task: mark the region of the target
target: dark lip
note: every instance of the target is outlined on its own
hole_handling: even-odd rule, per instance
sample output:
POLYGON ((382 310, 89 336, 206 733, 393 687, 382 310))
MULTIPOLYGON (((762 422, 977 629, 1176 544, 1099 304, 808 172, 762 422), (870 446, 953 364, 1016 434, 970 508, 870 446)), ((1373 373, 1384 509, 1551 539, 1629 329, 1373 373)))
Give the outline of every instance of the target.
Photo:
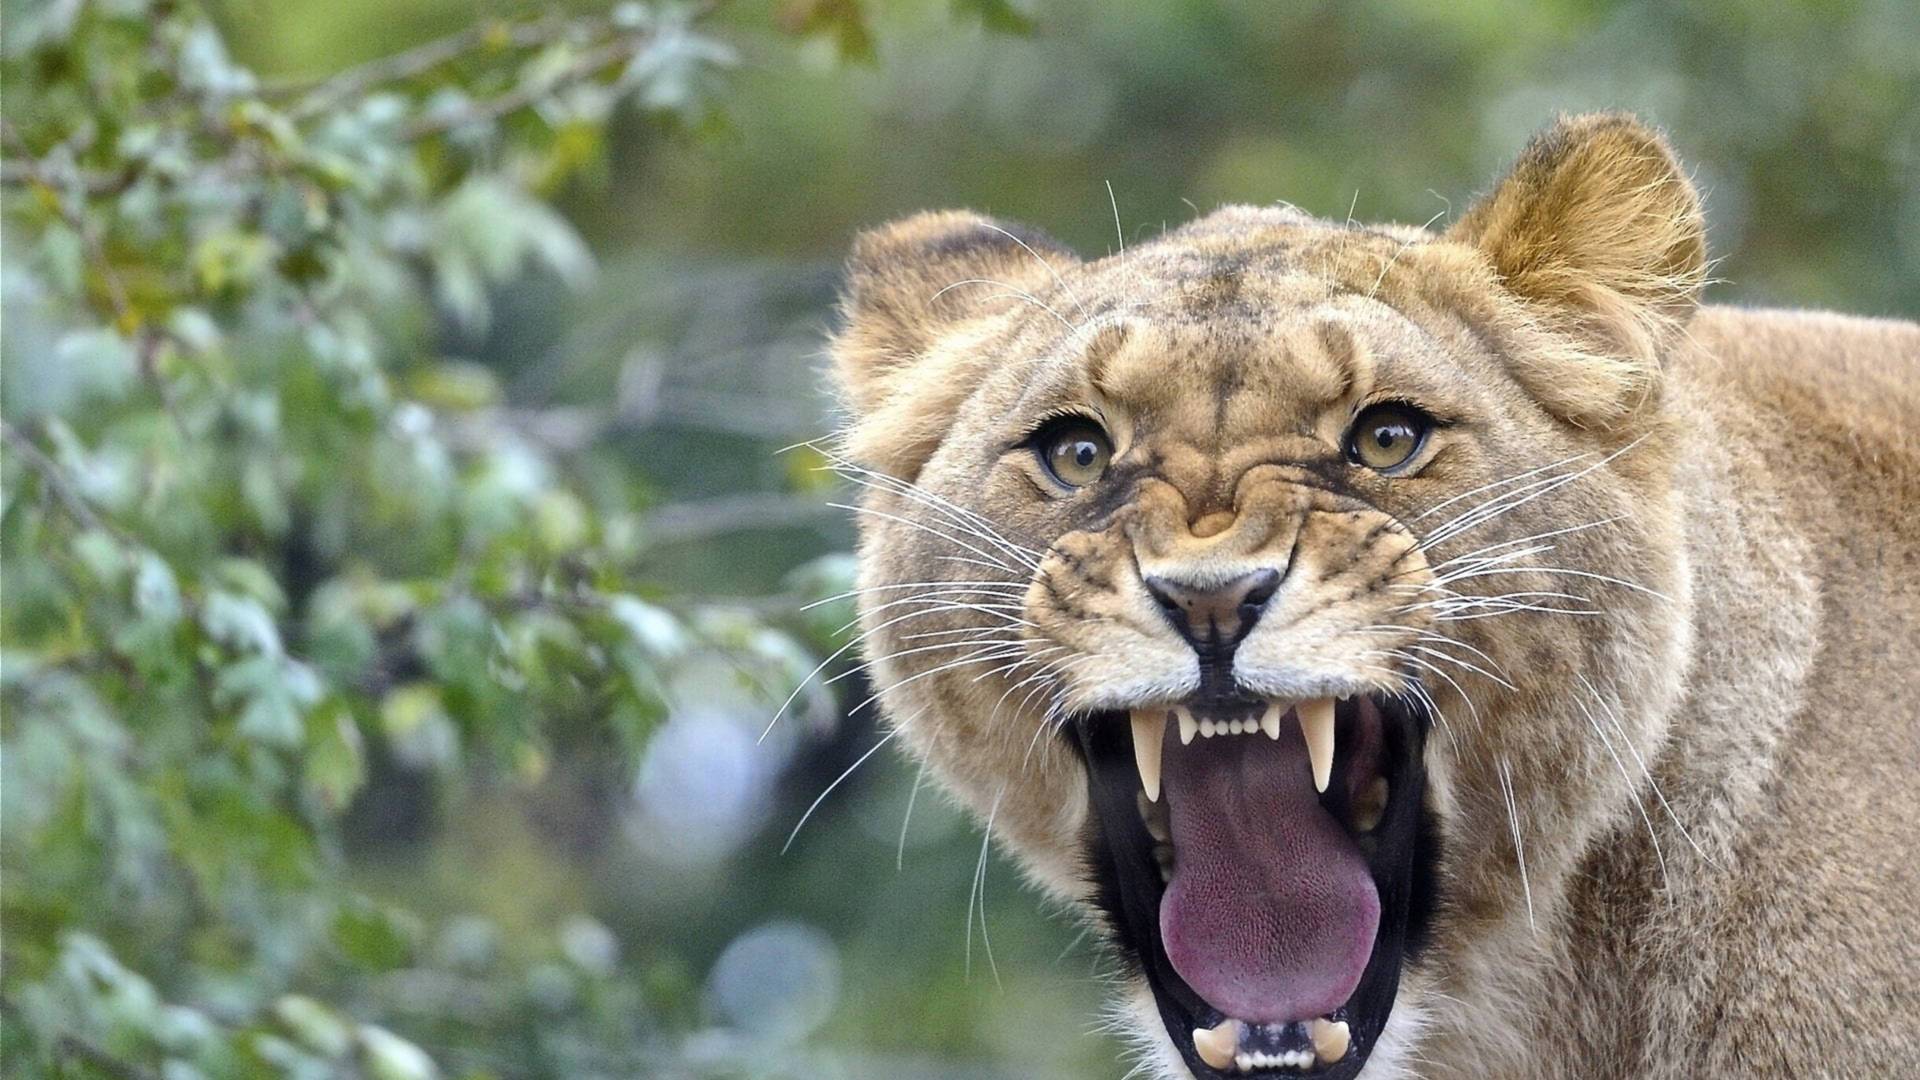
MULTIPOLYGON (((1076 716, 1066 729, 1087 770, 1092 818, 1085 849, 1097 904, 1106 912, 1115 948, 1147 981, 1169 1036, 1193 1075, 1204 1080, 1237 1080, 1244 1077, 1312 1077, 1316 1080, 1347 1080, 1361 1071, 1375 1046, 1393 1006, 1402 971, 1423 949, 1437 901, 1438 834, 1426 802, 1426 773, 1421 757, 1430 723, 1424 708, 1399 695, 1368 694, 1382 714, 1385 745, 1383 766, 1392 794, 1371 848, 1362 847, 1381 902, 1381 918, 1372 953, 1355 992, 1339 1012, 1349 1023, 1352 1050, 1340 1062, 1305 1072, 1284 1068, 1241 1073, 1216 1071, 1199 1058, 1190 1034, 1195 1027, 1211 1027, 1226 1018, 1197 995, 1172 968, 1159 935, 1159 904, 1165 888, 1152 855, 1154 842, 1138 812, 1139 783, 1127 713, 1099 712, 1076 716)), ((1257 711, 1262 703, 1249 699, 1232 702, 1211 698, 1195 707, 1211 714, 1257 711)), ((1335 782, 1321 800, 1344 821, 1346 808, 1334 804, 1343 785, 1335 782)), ((1336 714, 1338 725, 1352 724, 1352 703, 1342 703, 1336 714)))

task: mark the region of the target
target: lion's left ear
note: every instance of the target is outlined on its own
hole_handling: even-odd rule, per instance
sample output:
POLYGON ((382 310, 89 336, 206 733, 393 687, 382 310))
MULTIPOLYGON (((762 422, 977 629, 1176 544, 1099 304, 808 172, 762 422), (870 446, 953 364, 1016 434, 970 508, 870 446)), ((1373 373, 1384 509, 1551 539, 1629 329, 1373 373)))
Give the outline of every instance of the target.
POLYGON ((1636 118, 1619 112, 1565 116, 1533 138, 1506 177, 1447 232, 1447 238, 1482 250, 1505 287, 1528 304, 1537 321, 1579 343, 1581 356, 1571 365, 1543 356, 1545 370, 1523 370, 1516 373, 1546 404, 1578 423, 1604 426, 1634 406, 1658 378, 1661 355, 1697 305, 1708 267, 1700 199, 1662 137, 1636 118))

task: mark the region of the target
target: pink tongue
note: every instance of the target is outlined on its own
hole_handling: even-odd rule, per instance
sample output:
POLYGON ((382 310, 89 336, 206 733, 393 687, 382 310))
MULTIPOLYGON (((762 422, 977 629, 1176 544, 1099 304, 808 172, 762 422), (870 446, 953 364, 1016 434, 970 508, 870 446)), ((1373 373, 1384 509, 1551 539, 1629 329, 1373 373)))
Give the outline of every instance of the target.
POLYGON ((1163 746, 1164 796, 1169 804, 1176 867, 1160 904, 1160 927, 1166 952, 1175 969, 1194 991, 1227 1016, 1248 1021, 1281 1023, 1321 1016, 1343 1005, 1355 990, 1370 954, 1378 924, 1379 898, 1358 847, 1317 801, 1304 739, 1290 716, 1278 741, 1259 735, 1203 738, 1183 747, 1170 723, 1163 746))

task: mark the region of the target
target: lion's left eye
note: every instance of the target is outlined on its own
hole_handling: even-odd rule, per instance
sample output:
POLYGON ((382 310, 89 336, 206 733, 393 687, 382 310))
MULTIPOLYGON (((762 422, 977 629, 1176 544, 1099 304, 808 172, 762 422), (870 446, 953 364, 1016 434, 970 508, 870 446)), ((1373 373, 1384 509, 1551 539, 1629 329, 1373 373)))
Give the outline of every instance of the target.
POLYGON ((1433 424, 1432 419, 1419 410, 1405 404, 1381 403, 1367 408, 1360 413, 1348 434, 1344 452, 1350 461, 1378 471, 1388 471, 1403 465, 1414 456, 1424 442, 1433 424))
POLYGON ((1104 474, 1112 456, 1112 444, 1105 432, 1093 421, 1079 417, 1064 417, 1044 427, 1034 441, 1042 466, 1059 482, 1070 487, 1081 487, 1094 483, 1104 474))

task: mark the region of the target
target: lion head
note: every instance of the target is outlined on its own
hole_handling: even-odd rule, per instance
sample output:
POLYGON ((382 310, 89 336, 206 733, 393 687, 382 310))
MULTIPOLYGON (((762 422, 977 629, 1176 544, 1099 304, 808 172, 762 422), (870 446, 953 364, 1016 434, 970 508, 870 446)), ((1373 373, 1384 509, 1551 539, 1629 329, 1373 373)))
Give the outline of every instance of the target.
POLYGON ((1560 899, 1580 852, 1633 795, 1681 685, 1687 593, 1659 363, 1694 307, 1706 264, 1698 199, 1659 137, 1629 117, 1568 117, 1537 138, 1498 187, 1446 232, 1324 222, 1290 208, 1231 207, 1111 256, 1087 262, 1035 232, 966 213, 921 214, 862 236, 853 251, 834 359, 850 417, 839 452, 864 489, 860 586, 866 654, 897 737, 1017 852, 1034 881, 1100 919, 1131 975, 1128 1008, 1165 1076, 1352 1075, 1408 1050, 1423 999, 1513 949, 1560 899))

